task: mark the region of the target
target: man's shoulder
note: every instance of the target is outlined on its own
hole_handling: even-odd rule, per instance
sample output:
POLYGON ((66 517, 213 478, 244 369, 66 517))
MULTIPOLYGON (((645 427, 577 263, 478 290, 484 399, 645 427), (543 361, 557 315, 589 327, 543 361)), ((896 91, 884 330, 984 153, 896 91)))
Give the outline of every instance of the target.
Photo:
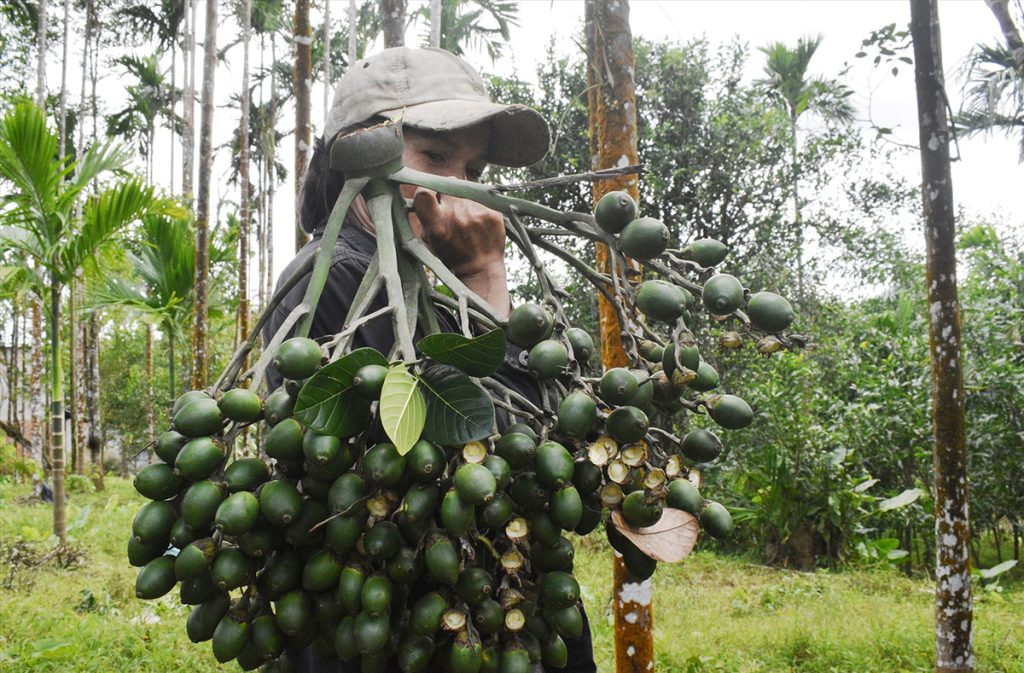
MULTIPOLYGON (((354 283, 364 275, 375 252, 375 240, 366 232, 346 223, 332 253, 331 262, 324 294, 328 297, 334 294, 347 294, 356 290, 354 283)), ((279 276, 276 289, 291 284, 291 288, 274 309, 274 317, 270 322, 279 324, 303 298, 312 272, 314 258, 320 249, 321 237, 315 237, 300 249, 279 276)))

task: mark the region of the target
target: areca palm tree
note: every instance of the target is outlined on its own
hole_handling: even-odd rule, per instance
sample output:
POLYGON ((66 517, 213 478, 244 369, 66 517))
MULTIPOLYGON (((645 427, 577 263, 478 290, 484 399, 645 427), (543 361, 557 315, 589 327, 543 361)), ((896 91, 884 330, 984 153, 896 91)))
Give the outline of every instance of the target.
MULTIPOLYGON (((160 53, 170 50, 171 59, 170 74, 171 91, 175 91, 177 86, 177 53, 180 40, 184 37, 183 32, 187 18, 187 3, 183 0, 160 0, 158 4, 150 2, 132 5, 120 10, 119 14, 126 19, 131 27, 141 32, 150 39, 156 39, 156 47, 160 53)), ((174 135, 182 133, 184 122, 182 118, 177 124, 170 125, 171 139, 169 158, 171 188, 173 192, 174 182, 175 145, 174 135)), ((180 89, 177 96, 170 102, 172 115, 176 114, 174 110, 177 100, 181 98, 180 89)))
POLYGON ((791 132, 791 158, 793 174, 794 225, 798 260, 798 299, 802 304, 804 297, 803 232, 803 225, 799 197, 798 132, 798 121, 805 112, 814 112, 827 121, 847 124, 854 120, 854 110, 848 99, 852 91, 837 81, 809 75, 808 71, 810 63, 823 39, 822 35, 799 37, 796 47, 792 48, 782 42, 775 42, 759 49, 767 58, 764 70, 766 77, 756 82, 774 103, 788 115, 791 132))
POLYGON ((51 415, 51 450, 54 479, 54 534, 63 541, 65 535, 64 490, 64 386, 62 365, 61 320, 62 292, 76 274, 110 244, 126 225, 150 212, 176 213, 181 211, 170 202, 156 196, 152 187, 137 179, 123 180, 89 197, 83 205, 80 225, 72 213, 89 184, 108 173, 125 167, 130 155, 110 140, 92 147, 74 161, 58 155, 58 136, 49 128, 43 110, 26 101, 10 108, 0 121, 0 177, 11 185, 0 198, 0 244, 15 251, 27 286, 46 306, 49 320, 51 415))
MULTIPOLYGON (((463 55, 465 46, 485 49, 493 62, 502 56, 505 47, 510 39, 510 26, 518 26, 518 3, 513 0, 441 0, 440 19, 440 47, 457 55, 463 55)), ((425 18, 429 25, 433 19, 430 6, 424 6, 414 14, 414 18, 425 18)))
POLYGON ((153 172, 153 148, 157 118, 167 119, 173 128, 179 127, 181 122, 173 111, 174 102, 180 97, 180 92, 166 79, 167 71, 161 70, 155 56, 124 56, 114 61, 126 69, 127 73, 137 81, 126 88, 129 99, 124 108, 107 117, 108 133, 138 141, 140 152, 147 161, 147 178, 152 182, 153 172))
POLYGON ((175 399, 175 384, 177 380, 175 348, 188 329, 192 306, 195 266, 195 249, 190 222, 186 219, 174 218, 159 212, 141 217, 141 250, 126 253, 134 278, 108 277, 106 284, 90 292, 89 303, 93 309, 113 305, 128 307, 159 327, 167 339, 168 361, 169 399, 175 399))
POLYGON ((981 132, 1001 132, 1008 136, 1017 134, 1019 138, 1019 162, 1024 164, 1024 37, 1020 26, 1024 26, 1024 11, 1018 3, 1016 21, 1006 0, 985 0, 998 20, 1005 43, 992 45, 978 44, 965 61, 966 79, 963 104, 960 113, 956 117, 956 123, 970 135, 981 132))

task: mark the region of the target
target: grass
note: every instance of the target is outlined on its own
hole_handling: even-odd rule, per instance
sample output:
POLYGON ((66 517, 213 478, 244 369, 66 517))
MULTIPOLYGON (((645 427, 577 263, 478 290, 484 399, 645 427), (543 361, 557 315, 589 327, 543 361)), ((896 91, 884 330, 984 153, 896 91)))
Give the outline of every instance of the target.
MULTIPOLYGON (((654 634, 658 673, 741 673, 791 671, 814 673, 868 672, 895 673, 932 671, 933 637, 931 582, 909 579, 892 569, 853 569, 840 572, 799 573, 768 568, 702 551, 681 564, 660 566, 654 578, 654 634)), ((0 485, 0 661, 0 672, 65 673, 238 671, 237 665, 217 665, 207 645, 190 644, 183 629, 187 612, 172 594, 156 602, 136 601, 133 592, 135 571, 124 559, 124 545, 132 517, 141 502, 128 481, 109 478, 106 492, 72 495, 69 507, 70 536, 81 557, 64 557, 31 568, 22 562, 49 549, 50 506, 25 503, 28 486, 0 485)), ((979 590, 975 606, 975 647, 978 673, 1024 673, 1024 586, 1014 581, 1001 592, 979 590)), ((611 561, 606 543, 588 540, 577 545, 577 570, 592 623, 599 671, 612 671, 614 658, 610 603, 611 561)))

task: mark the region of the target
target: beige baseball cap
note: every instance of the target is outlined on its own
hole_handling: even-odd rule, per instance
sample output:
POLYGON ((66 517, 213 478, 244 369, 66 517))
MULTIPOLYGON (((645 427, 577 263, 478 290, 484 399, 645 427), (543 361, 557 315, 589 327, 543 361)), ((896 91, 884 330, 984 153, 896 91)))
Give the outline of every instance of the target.
POLYGON ((450 52, 440 49, 398 47, 384 50, 353 64, 337 83, 332 105, 326 121, 324 137, 329 141, 341 130, 379 116, 394 120, 400 118, 405 126, 428 131, 449 131, 489 121, 492 129, 487 161, 501 166, 522 167, 538 162, 548 151, 550 139, 548 124, 542 115, 527 106, 495 104, 490 100, 481 77, 470 65, 450 52))

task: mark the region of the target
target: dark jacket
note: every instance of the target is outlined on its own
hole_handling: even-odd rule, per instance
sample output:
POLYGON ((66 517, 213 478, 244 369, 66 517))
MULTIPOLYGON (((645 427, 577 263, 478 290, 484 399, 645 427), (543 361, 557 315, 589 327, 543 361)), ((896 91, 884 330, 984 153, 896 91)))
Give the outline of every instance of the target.
MULTIPOLYGON (((354 295, 376 250, 376 238, 354 224, 346 221, 334 251, 326 284, 316 309, 309 336, 314 339, 335 334, 341 330, 354 295)), ((493 377, 539 405, 542 392, 525 368, 522 349, 510 343, 505 362, 493 377)), ((553 671, 573 673, 596 673, 589 623, 583 611, 584 629, 579 639, 566 638, 569 665, 564 669, 549 669, 553 671)), ((356 673, 359 664, 344 664, 335 659, 323 659, 311 647, 301 651, 290 651, 286 654, 296 670, 302 673, 356 673)), ((360 327, 353 340, 353 348, 370 346, 387 355, 394 341, 390 316, 384 316, 360 327)), ((277 307, 262 331, 264 343, 268 342, 294 307, 301 303, 308 284, 308 278, 299 281, 277 307)), ((318 231, 312 240, 300 250, 279 279, 279 286, 297 273, 319 248, 320 236, 318 231)), ((460 332, 456 317, 444 310, 438 310, 438 318, 442 331, 460 332)), ((281 384, 282 377, 269 366, 267 373, 268 390, 273 390, 281 384)), ((383 290, 366 313, 371 313, 387 304, 383 290)), ((507 417, 498 409, 498 428, 507 426, 507 417)))

